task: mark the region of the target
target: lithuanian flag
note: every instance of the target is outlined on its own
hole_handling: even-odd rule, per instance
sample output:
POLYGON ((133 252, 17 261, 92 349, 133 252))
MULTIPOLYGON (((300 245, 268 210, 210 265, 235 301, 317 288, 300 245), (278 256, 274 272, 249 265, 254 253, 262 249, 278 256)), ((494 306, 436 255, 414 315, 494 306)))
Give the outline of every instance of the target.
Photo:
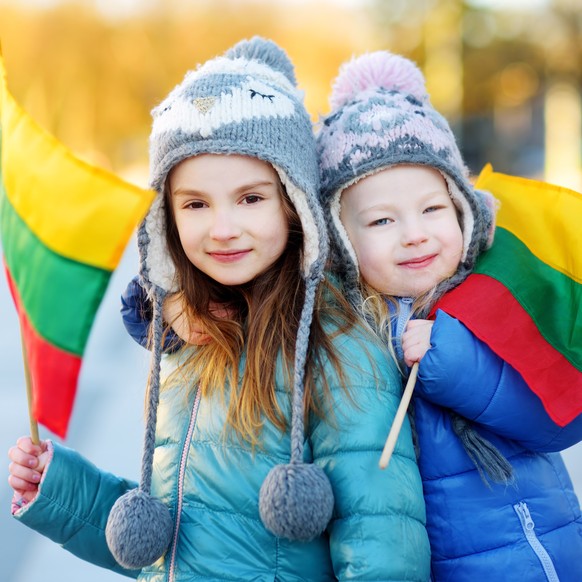
POLYGON ((539 181, 495 173, 489 165, 484 168, 474 187, 491 192, 501 202, 493 246, 479 258, 473 274, 463 283, 444 297, 436 306, 461 321, 494 351, 519 371, 532 390, 538 395, 551 418, 560 426, 564 426, 582 412, 582 194, 539 181))
POLYGON ((95 316, 109 281, 136 226, 145 214, 153 198, 153 193, 128 184, 115 176, 85 163, 75 157, 59 142, 40 128, 18 105, 7 90, 5 72, 0 52, 0 232, 6 273, 19 317, 25 358, 31 378, 33 399, 32 416, 57 435, 65 438, 73 404, 83 354, 95 316))

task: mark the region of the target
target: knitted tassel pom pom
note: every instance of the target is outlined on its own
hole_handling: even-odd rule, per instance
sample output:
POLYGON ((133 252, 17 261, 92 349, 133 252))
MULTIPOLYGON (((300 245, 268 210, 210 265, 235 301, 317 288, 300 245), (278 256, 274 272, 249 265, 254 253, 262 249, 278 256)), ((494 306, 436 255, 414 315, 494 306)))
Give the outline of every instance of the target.
POLYGON ((276 536, 292 540, 308 541, 322 534, 331 519, 334 505, 334 496, 330 481, 324 471, 318 466, 303 462, 304 440, 304 369, 315 295, 318 283, 322 275, 322 263, 315 265, 312 273, 306 282, 306 293, 299 326, 296 343, 294 383, 292 401, 291 446, 291 458, 289 464, 275 466, 268 474, 260 489, 259 502, 259 512, 264 525, 276 536))
POLYGON ((332 488, 328 478, 322 469, 312 464, 300 463, 292 463, 284 465, 277 465, 270 471, 261 488, 259 508, 262 522, 277 537, 301 541, 308 541, 320 535, 325 529, 332 515, 334 500, 332 488))
POLYGON ((133 489, 118 499, 111 510, 106 527, 106 538, 109 546, 118 563, 127 569, 140 569, 157 561, 165 552, 170 544, 173 527, 173 523, 167 508, 160 500, 139 489, 133 489))
POLYGON ((106 526, 106 539, 110 550, 118 563, 127 569, 139 569, 151 565, 164 554, 170 543, 173 530, 173 522, 168 509, 161 501, 150 494, 157 409, 159 398, 160 370, 163 326, 162 315, 162 304, 166 293, 159 289, 154 298, 152 359, 146 417, 147 418, 142 463, 142 471, 140 487, 132 490, 120 497, 111 509, 106 526))

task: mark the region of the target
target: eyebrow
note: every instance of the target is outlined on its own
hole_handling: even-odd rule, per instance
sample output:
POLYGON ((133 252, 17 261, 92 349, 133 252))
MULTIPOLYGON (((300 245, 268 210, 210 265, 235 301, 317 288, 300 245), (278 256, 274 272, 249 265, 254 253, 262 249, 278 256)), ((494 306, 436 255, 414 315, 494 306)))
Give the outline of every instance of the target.
MULTIPOLYGON (((394 204, 390 202, 386 202, 382 201, 372 206, 367 206, 361 210, 356 213, 356 216, 359 216, 369 212, 378 211, 394 211, 394 204)), ((447 190, 443 188, 444 189, 435 190, 427 192, 422 195, 421 202, 425 203, 432 198, 442 195, 450 199, 450 196, 447 190)))
POLYGON ((355 216, 359 216, 370 212, 379 211, 389 211, 393 210, 393 205, 388 203, 379 203, 371 206, 367 206, 357 212, 355 216))
MULTIPOLYGON (((237 195, 241 194, 246 191, 251 190, 255 188, 266 186, 273 186, 277 187, 277 183, 273 180, 261 180, 242 185, 235 189, 233 193, 237 195)), ((189 195, 198 195, 203 196, 207 194, 205 192, 187 188, 182 188, 178 187, 175 191, 171 192, 172 196, 189 195)))

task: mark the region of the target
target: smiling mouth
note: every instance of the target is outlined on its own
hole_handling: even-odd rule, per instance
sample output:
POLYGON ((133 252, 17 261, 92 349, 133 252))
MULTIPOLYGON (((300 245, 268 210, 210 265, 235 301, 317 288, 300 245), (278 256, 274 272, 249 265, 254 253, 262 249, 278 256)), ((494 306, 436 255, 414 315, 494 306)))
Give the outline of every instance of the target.
POLYGON ((399 266, 412 269, 421 269, 426 267, 431 264, 438 255, 436 254, 432 254, 400 262, 398 264, 399 266))
POLYGON ((209 252, 208 255, 215 260, 222 263, 230 263, 235 262, 245 257, 251 252, 249 248, 244 250, 221 251, 209 252))

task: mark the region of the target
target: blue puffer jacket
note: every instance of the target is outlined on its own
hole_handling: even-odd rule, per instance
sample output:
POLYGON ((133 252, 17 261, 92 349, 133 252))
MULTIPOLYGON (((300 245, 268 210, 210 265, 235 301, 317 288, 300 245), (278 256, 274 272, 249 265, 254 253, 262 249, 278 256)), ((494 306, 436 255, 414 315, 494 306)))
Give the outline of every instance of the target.
MULTIPOLYGON (((379 470, 378 459, 401 396, 401 377, 384 349, 358 329, 349 334, 339 334, 334 340, 335 349, 347 362, 344 371, 351 398, 346 394, 330 364, 326 368, 331 394, 332 423, 310 418, 305 440, 305 458, 321 466, 330 478, 335 496, 334 516, 325 534, 309 543, 290 542, 273 536, 264 528, 258 513, 258 490, 272 466, 289 461, 290 438, 266 422, 262 436, 262 445, 253 451, 234 436, 225 436, 223 429, 225 413, 220 397, 201 397, 195 387, 187 398, 184 385, 163 390, 160 401, 152 486, 153 492, 168 505, 174 520, 174 537, 167 554, 156 563, 140 572, 122 572, 143 581, 193 581, 320 582, 338 580, 395 581, 428 581, 430 558, 421 480, 413 449, 410 425, 406 422, 389 469, 379 470)), ((53 458, 47 468, 37 498, 15 514, 19 520, 43 533, 84 559, 108 568, 117 568, 106 545, 103 532, 110 506, 127 488, 135 485, 98 470, 74 452, 55 445, 53 458)), ((279 365, 276 394, 283 413, 290 419, 289 397, 279 365)), ((181 354, 166 356, 165 364, 171 368, 181 354)))
POLYGON ((580 582, 582 578, 582 519, 579 503, 560 455, 555 452, 569 447, 582 439, 582 414, 564 428, 557 426, 547 415, 539 399, 525 384, 521 376, 468 331, 460 322, 439 311, 431 333, 431 347, 420 363, 414 402, 415 421, 420 451, 420 465, 427 509, 427 518, 432 554, 432 580, 439 582, 457 582, 490 580, 494 582, 580 582), (510 462, 515 474, 515 483, 504 485, 483 482, 452 428, 449 408, 473 422, 474 429, 497 447, 510 462))

